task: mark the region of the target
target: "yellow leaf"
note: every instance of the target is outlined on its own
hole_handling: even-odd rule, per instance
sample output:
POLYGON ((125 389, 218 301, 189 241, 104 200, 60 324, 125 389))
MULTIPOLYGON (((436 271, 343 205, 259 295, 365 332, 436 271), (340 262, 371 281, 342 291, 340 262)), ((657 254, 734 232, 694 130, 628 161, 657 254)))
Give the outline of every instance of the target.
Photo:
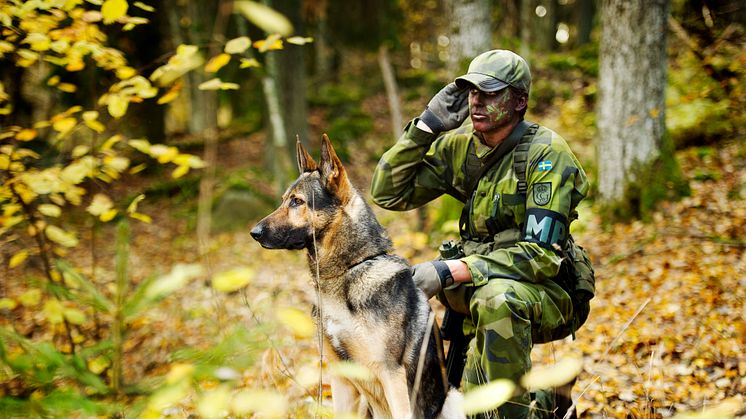
POLYGON ((225 417, 229 406, 231 397, 228 388, 224 386, 219 387, 205 392, 197 403, 197 410, 202 417, 211 418, 225 417))
POLYGON ((101 151, 107 151, 111 149, 114 145, 122 140, 122 136, 118 134, 114 135, 105 141, 103 145, 101 147, 101 151))
POLYGON ((59 206, 52 204, 41 204, 38 208, 39 212, 46 216, 53 217, 59 217, 61 214, 61 210, 59 206))
POLYGON ((101 12, 103 19, 104 24, 110 24, 114 22, 121 17, 125 16, 128 9, 128 4, 126 0, 105 0, 101 8, 101 12))
POLYGON ((26 250, 21 250, 15 254, 10 258, 9 265, 10 268, 14 268, 22 264, 27 258, 29 254, 30 253, 26 250))
POLYGON ((86 209, 86 211, 95 216, 100 216, 108 211, 112 208, 113 204, 110 198, 106 195, 99 193, 94 196, 90 205, 86 209))
POLYGON ((254 42, 253 46, 261 52, 266 52, 266 51, 282 49, 283 47, 283 43, 279 35, 271 35, 265 40, 259 40, 254 42))
POLYGON ((250 21, 267 33, 276 33, 286 37, 293 32, 293 27, 291 23, 285 16, 266 5, 252 1, 236 1, 233 6, 250 21))
POLYGON ((86 154, 90 151, 90 147, 86 145, 78 145, 72 150, 71 155, 74 158, 78 158, 86 154))
POLYGON ((172 173, 172 178, 176 179, 180 178, 186 174, 187 174, 189 170, 189 166, 185 165, 179 165, 172 173))
POLYGON ((140 213, 134 212, 129 214, 130 217, 149 224, 152 222, 152 218, 148 215, 140 213))
POLYGON ((129 79, 133 77, 137 74, 137 72, 134 68, 127 66, 123 66, 125 67, 117 68, 116 73, 117 78, 121 80, 125 80, 129 79))
POLYGON ((87 364, 89 370, 95 374, 99 374, 106 370, 111 364, 110 360, 102 355, 95 358, 88 360, 87 364))
POLYGON ((1 298, 0 299, 0 310, 12 310, 16 308, 18 304, 15 300, 5 297, 1 298))
POLYGON ((45 230, 45 235, 52 241, 62 246, 67 247, 74 247, 78 245, 78 240, 74 233, 67 232, 59 227, 52 225, 48 225, 45 230))
POLYGON ((498 379, 487 384, 476 388, 464 394, 463 408, 465 413, 469 415, 490 411, 495 409, 511 398, 516 386, 512 381, 505 379, 498 379))
POLYGON ((216 274, 212 279, 212 287, 218 291, 227 292, 231 292, 236 291, 248 285, 253 279, 255 274, 252 268, 246 267, 238 268, 216 274))
POLYGON ((57 87, 60 90, 67 93, 73 93, 77 91, 77 86, 73 84, 69 83, 59 83, 57 87))
POLYGON ((242 58, 240 62, 240 68, 247 68, 260 67, 261 65, 256 59, 252 58, 248 59, 246 58, 242 58))
POLYGON ((15 138, 19 141, 30 141, 36 138, 38 134, 36 130, 34 129, 22 129, 22 130, 18 132, 15 136, 15 138))
POLYGON ((238 54, 242 53, 251 46, 251 41, 249 37, 243 36, 236 38, 232 39, 227 42, 224 48, 224 52, 228 54, 238 54))
POLYGON ((373 379, 373 375, 369 368, 361 364, 347 361, 342 361, 329 364, 329 369, 330 373, 338 377, 365 381, 373 379))
POLYGON ((231 56, 225 53, 222 53, 209 60, 205 67, 205 71, 209 73, 213 73, 218 71, 224 66, 230 62, 231 56))
POLYGON ((295 336, 304 338, 312 336, 315 329, 314 322, 308 314, 300 310, 293 308, 283 308, 277 311, 277 317, 279 321, 293 332, 295 336))
POLYGON ((230 83, 222 82, 220 78, 214 78, 200 84, 198 87, 199 90, 235 90, 239 89, 239 85, 234 83, 230 83))
POLYGON ((583 367, 583 363, 582 358, 572 357, 567 357, 552 365, 542 366, 533 368, 525 375, 521 379, 521 385, 530 390, 544 389, 557 387, 566 384, 579 375, 583 367))
POLYGON ((107 109, 110 115, 115 118, 120 118, 126 114, 129 102, 129 98, 119 95, 115 94, 111 94, 108 98, 107 109))
POLYGON ((63 311, 64 318, 71 324, 80 325, 84 323, 86 319, 85 314, 80 310, 72 308, 65 308, 63 311))
POLYGON ((158 160, 159 163, 164 164, 170 162, 179 154, 177 148, 172 146, 166 146, 162 144, 155 144, 150 147, 150 155, 158 160))
POLYGON ((144 194, 140 194, 132 200, 130 204, 128 205, 127 212, 131 214, 137 211, 137 206, 138 208, 139 203, 145 199, 145 195, 144 194))
POLYGON ((181 89, 183 85, 181 83, 177 83, 169 89, 169 91, 158 99, 157 104, 165 104, 170 102, 174 100, 179 96, 181 89))
POLYGON ((53 128, 62 134, 66 133, 73 129, 77 123, 77 119, 70 117, 66 117, 68 118, 63 118, 58 120, 53 123, 53 128))
POLYGON ((155 418, 161 418, 160 410, 161 411, 179 402, 189 395, 189 383, 185 382, 179 382, 177 384, 161 388, 152 395, 148 403, 148 407, 158 412, 158 414, 153 416, 155 418))
POLYGON ((231 403, 231 409, 234 414, 240 416, 249 415, 253 413, 260 417, 287 417, 288 403, 286 397, 278 392, 265 390, 242 390, 233 396, 231 403))
POLYGON ((170 273, 160 277, 150 284, 145 292, 146 299, 157 299, 165 296, 175 291, 184 287, 188 282, 202 274, 203 270, 201 266, 196 264, 176 264, 170 273))
POLYGON ((98 133, 102 133, 105 129, 105 127, 103 124, 96 120, 92 120, 90 121, 84 121, 85 125, 87 126, 94 131, 98 133))
POLYGON ((156 11, 155 10, 153 7, 138 1, 134 3, 134 6, 139 8, 145 11, 152 12, 156 11))
POLYGON ((49 50, 51 42, 48 36, 42 33, 35 32, 29 34, 23 41, 23 43, 31 44, 29 45, 32 50, 41 52, 49 50))
POLYGON ((50 77, 47 82, 47 85, 50 86, 56 86, 60 81, 60 77, 57 75, 50 77))
POLYGON ((25 292, 19 296, 19 302, 26 307, 32 307, 37 305, 41 300, 42 294, 39 289, 32 289, 25 292))
POLYGON ((171 384, 175 384, 180 382, 191 377, 195 370, 194 365, 190 364, 176 363, 171 366, 171 370, 169 372, 166 376, 166 383, 171 384))
POLYGON ((313 42, 313 38, 309 37, 305 37, 295 36, 293 37, 287 38, 286 41, 291 44, 298 45, 305 45, 305 44, 313 42))
POLYGON ((48 321, 53 324, 58 324, 63 322, 64 318, 64 314, 63 312, 64 308, 58 300, 54 299, 46 300, 43 307, 43 312, 48 321))
POLYGON ((113 209, 111 209, 101 214, 99 218, 102 222, 106 222, 110 221, 117 215, 118 211, 119 210, 113 209))
POLYGON ((128 141, 128 145, 129 145, 139 151, 146 154, 150 154, 150 151, 151 145, 147 140, 143 139, 132 139, 128 141))

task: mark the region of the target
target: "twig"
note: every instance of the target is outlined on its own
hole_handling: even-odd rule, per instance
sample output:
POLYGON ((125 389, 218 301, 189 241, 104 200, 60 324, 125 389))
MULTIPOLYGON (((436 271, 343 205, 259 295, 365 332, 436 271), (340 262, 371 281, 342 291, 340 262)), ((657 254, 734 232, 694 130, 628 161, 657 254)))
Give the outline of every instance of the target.
POLYGON ((315 280, 317 299, 317 326, 318 334, 319 356, 319 378, 317 400, 318 407, 317 412, 320 411, 322 402, 323 392, 323 337, 324 335, 323 326, 322 299, 320 285, 320 270, 316 236, 314 227, 315 201, 313 191, 309 194, 311 198, 311 211, 309 211, 310 222, 313 242, 314 258, 316 271, 315 274, 315 280))

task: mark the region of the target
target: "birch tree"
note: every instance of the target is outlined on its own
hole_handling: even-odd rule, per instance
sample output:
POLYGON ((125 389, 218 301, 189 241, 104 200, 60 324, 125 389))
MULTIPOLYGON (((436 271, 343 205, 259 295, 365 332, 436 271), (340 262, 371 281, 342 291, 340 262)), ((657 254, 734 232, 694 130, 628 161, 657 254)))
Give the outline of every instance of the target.
POLYGON ((670 143, 665 134, 665 95, 667 58, 666 53, 666 25, 670 7, 669 0, 604 0, 602 7, 602 35, 600 59, 598 124, 600 139, 597 150, 599 169, 599 191, 602 203, 615 209, 614 213, 625 217, 643 215, 659 200, 666 197, 678 182, 679 174, 670 143))

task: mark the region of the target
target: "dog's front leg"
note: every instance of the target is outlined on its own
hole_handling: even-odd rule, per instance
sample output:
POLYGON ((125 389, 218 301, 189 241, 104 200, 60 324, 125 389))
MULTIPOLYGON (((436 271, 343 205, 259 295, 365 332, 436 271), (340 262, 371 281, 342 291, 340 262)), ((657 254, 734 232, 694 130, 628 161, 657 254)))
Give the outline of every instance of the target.
POLYGON ((406 370, 404 366, 397 366, 395 369, 383 368, 380 374, 380 378, 383 386, 385 397, 392 415, 393 419, 404 418, 411 418, 411 413, 409 399, 409 395, 407 383, 406 370))
POLYGON ((339 377, 332 377, 331 382, 331 386, 333 409, 336 416, 343 414, 356 414, 359 406, 360 396, 356 388, 346 379, 339 377))

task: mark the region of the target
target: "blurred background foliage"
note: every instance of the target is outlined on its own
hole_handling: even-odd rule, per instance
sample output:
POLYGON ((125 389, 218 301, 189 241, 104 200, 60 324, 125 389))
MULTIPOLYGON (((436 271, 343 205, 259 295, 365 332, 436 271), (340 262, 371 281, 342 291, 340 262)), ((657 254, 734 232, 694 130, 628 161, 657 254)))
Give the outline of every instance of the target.
MULTIPOLYGON (((381 0, 351 3, 338 0, 276 0, 269 2, 219 2, 94 0, 9 0, 0 4, 0 180, 0 416, 177 416, 193 412, 208 418, 225 415, 306 416, 328 413, 317 399, 328 398, 328 386, 321 385, 313 332, 304 326, 307 317, 275 307, 307 307, 314 299, 287 281, 299 279, 300 256, 258 254, 256 246, 247 245, 246 225, 272 210, 287 182, 295 176, 293 151, 296 135, 316 156, 322 133, 328 133, 357 186, 365 192, 374 165, 409 119, 419 114, 431 96, 463 70, 478 48, 512 48, 530 60, 533 76, 528 118, 549 126, 567 138, 593 179, 596 171, 599 52, 599 0, 381 0)), ((746 102, 744 34, 745 7, 738 1, 672 1, 669 21, 666 126, 676 148, 715 161, 719 146, 744 140, 746 102)), ((402 255, 415 261, 430 257, 440 240, 456 235, 460 203, 446 198, 410 215, 380 213, 402 255)), ((695 179, 716 180, 720 172, 699 167, 695 179)), ((743 184, 735 184, 728 197, 744 199, 743 184)), ((581 211, 592 212, 593 195, 581 211)))

